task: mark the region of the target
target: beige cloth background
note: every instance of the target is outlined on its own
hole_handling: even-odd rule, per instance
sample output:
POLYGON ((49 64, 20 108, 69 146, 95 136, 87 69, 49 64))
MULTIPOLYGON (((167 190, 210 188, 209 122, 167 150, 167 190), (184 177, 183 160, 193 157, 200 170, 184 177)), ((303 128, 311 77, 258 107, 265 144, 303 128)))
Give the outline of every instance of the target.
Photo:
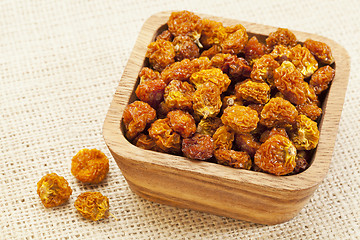
POLYGON ((171 1, 129 1, 82 0, 42 1, 2 0, 0 4, 0 171, 0 239, 214 239, 359 239, 360 199, 359 127, 360 107, 360 73, 360 40, 359 0, 338 1, 315 1, 311 0, 293 1, 284 0, 276 1, 199 1, 195 0, 171 1), (293 220, 274 226, 260 225, 185 209, 179 209, 150 202, 132 193, 105 145, 102 136, 102 125, 110 102, 143 22, 151 15, 160 11, 182 9, 319 34, 335 40, 347 49, 351 57, 351 74, 331 167, 327 176, 309 202, 293 220), (84 147, 101 149, 110 157, 110 171, 106 180, 98 186, 80 184, 70 173, 71 157, 84 147), (45 209, 36 193, 36 184, 42 176, 53 171, 67 178, 73 190, 73 195, 67 204, 51 209, 45 209), (80 216, 73 206, 76 197, 83 191, 100 191, 110 199, 111 211, 119 220, 110 218, 97 222, 88 221, 80 216))

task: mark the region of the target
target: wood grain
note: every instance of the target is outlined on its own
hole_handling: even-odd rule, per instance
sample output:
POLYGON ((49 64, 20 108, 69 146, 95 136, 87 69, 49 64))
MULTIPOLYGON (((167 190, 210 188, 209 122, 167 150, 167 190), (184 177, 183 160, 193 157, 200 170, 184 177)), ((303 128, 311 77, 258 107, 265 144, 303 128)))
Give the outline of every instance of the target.
MULTIPOLYGON (((319 128, 321 133, 319 143, 310 167, 305 171, 296 175, 279 177, 268 174, 232 168, 207 162, 195 161, 182 157, 140 149, 130 143, 124 136, 121 121, 124 107, 136 98, 134 92, 139 71, 144 65, 147 46, 166 25, 170 12, 161 12, 150 17, 143 25, 107 113, 103 127, 103 136, 108 147, 132 190, 139 195, 151 201, 179 207, 192 209, 237 219, 266 224, 276 224, 290 220, 302 209, 326 175, 330 165, 350 71, 350 59, 345 49, 335 42, 327 38, 315 34, 293 31, 299 41, 303 42, 309 38, 327 43, 331 47, 335 61, 336 75, 323 105, 323 114, 319 128)), ((242 24, 247 30, 250 37, 256 35, 262 42, 270 32, 276 31, 277 27, 268 26, 240 21, 198 14, 201 18, 209 18, 221 22, 225 25, 242 24)))

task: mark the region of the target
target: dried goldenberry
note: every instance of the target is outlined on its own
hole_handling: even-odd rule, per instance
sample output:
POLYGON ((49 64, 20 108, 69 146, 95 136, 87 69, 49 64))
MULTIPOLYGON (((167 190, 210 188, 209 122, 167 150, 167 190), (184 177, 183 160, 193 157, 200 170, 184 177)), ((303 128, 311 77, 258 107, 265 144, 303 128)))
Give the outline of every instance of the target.
POLYGON ((241 83, 237 85, 235 89, 237 98, 243 100, 254 103, 257 103, 264 104, 268 102, 270 98, 270 89, 269 85, 263 82, 254 82, 249 80, 241 83))
POLYGON ((189 59, 191 60, 199 57, 200 53, 199 52, 199 48, 193 40, 188 36, 178 36, 174 38, 173 43, 175 51, 175 59, 176 61, 180 61, 184 59, 189 59))
POLYGON ((258 40, 256 36, 251 37, 243 49, 244 55, 245 53, 245 58, 251 65, 258 59, 263 56, 266 52, 266 46, 258 41, 258 40))
POLYGON ((169 109, 191 110, 193 105, 193 95, 195 91, 195 90, 193 86, 187 82, 183 82, 178 80, 174 80, 169 83, 165 89, 164 98, 166 104, 169 109))
POLYGON ((208 49, 203 51, 200 56, 201 57, 206 57, 210 59, 217 54, 221 53, 221 47, 218 45, 213 45, 212 47, 208 49))
POLYGON ((206 119, 206 118, 210 117, 214 117, 220 112, 222 103, 220 95, 221 93, 220 89, 214 83, 210 82, 206 82, 200 86, 195 92, 193 96, 193 109, 195 114, 206 119))
POLYGON ((292 173, 293 174, 297 174, 301 172, 302 172, 308 168, 309 164, 307 160, 306 159, 306 152, 304 151, 298 151, 296 157, 295 162, 296 160, 296 165, 292 173))
POLYGON ((181 110, 175 110, 168 113, 167 116, 169 119, 170 125, 173 130, 178 133, 184 138, 187 138, 192 136, 196 131, 196 126, 195 121, 191 114, 188 113, 181 110))
POLYGON ((99 150, 95 149, 82 149, 72 158, 71 169, 71 173, 80 181, 86 183, 100 183, 106 176, 109 170, 109 161, 105 154, 99 150))
POLYGON ((297 104, 304 104, 307 99, 307 92, 306 83, 303 76, 296 68, 292 63, 288 61, 284 61, 279 68, 274 69, 274 82, 276 87, 284 96, 288 100, 292 103, 297 104))
POLYGON ((148 103, 151 107, 156 108, 160 103, 163 99, 165 89, 166 85, 164 81, 160 80, 154 80, 150 81, 143 81, 145 82, 139 84, 135 92, 137 97, 142 101, 148 103))
POLYGON ((219 22, 207 19, 202 19, 202 29, 200 41, 204 48, 207 49, 214 45, 220 45, 220 43, 224 41, 224 40, 227 36, 228 35, 225 28, 221 22, 219 22))
POLYGON ((55 207, 60 205, 64 203, 69 199, 71 194, 72 194, 72 190, 69 185, 65 178, 61 176, 59 176, 55 173, 51 173, 42 177, 41 179, 37 184, 37 192, 43 204, 46 208, 55 207))
POLYGON ((293 54, 291 50, 287 47, 283 45, 276 45, 270 54, 270 56, 280 64, 281 64, 285 61, 291 61, 293 57, 293 54))
POLYGON ((209 159, 213 156, 214 148, 213 139, 208 135, 201 134, 199 133, 195 133, 193 137, 189 138, 183 139, 182 146, 182 151, 186 157, 193 159, 201 160, 205 160, 209 159))
POLYGON ((296 108, 298 112, 298 113, 306 116, 312 120, 314 121, 318 119, 321 115, 322 113, 322 109, 315 104, 313 103, 303 103, 305 104, 297 105, 296 108))
POLYGON ((161 151, 161 149, 157 147, 157 146, 154 140, 149 136, 145 134, 139 134, 134 140, 135 145, 140 148, 148 150, 159 151, 161 151))
POLYGON ((225 126, 220 126, 212 136, 214 144, 214 149, 231 149, 233 144, 234 138, 234 133, 229 127, 225 126))
POLYGON ((317 144, 318 144, 319 138, 320 133, 317 126, 317 123, 304 115, 299 115, 296 119, 295 127, 294 131, 290 134, 291 139, 295 145, 298 150, 310 150, 316 148, 317 144))
POLYGON ((250 77, 253 81, 264 82, 268 82, 272 87, 273 83, 273 74, 274 70, 280 66, 278 62, 273 59, 270 55, 266 54, 265 54, 254 63, 253 66, 250 77))
POLYGON ((201 120, 198 124, 196 132, 207 135, 212 136, 215 132, 222 124, 222 122, 220 118, 216 117, 212 118, 201 119, 201 120))
POLYGON ((332 64, 334 61, 334 59, 332 55, 331 48, 326 44, 322 42, 309 39, 307 39, 304 43, 304 47, 305 47, 310 50, 310 51, 320 63, 327 64, 332 64))
POLYGON ((199 16, 191 12, 184 10, 185 11, 173 12, 172 12, 169 18, 167 23, 168 27, 168 29, 175 37, 178 36, 188 36, 192 38, 195 42, 198 42, 199 40, 202 28, 202 22, 199 16))
POLYGON ((243 133, 239 134, 236 134, 235 137, 235 144, 239 150, 247 152, 251 157, 253 157, 260 146, 260 144, 251 133, 243 133))
POLYGON ((140 72, 139 75, 140 80, 140 84, 145 82, 147 81, 156 80, 160 80, 161 78, 160 73, 149 68, 145 67, 143 67, 140 72))
POLYGON ((307 48, 303 47, 299 44, 294 47, 290 49, 292 53, 292 56, 291 61, 298 70, 303 74, 305 78, 310 77, 318 68, 318 63, 315 58, 307 48))
POLYGON ((285 126, 288 124, 292 124, 295 123, 295 119, 298 115, 298 113, 295 106, 293 105, 288 101, 282 98, 278 97, 276 98, 271 98, 269 102, 265 105, 261 112, 260 117, 260 123, 270 128, 274 127, 285 126))
POLYGON ((268 49, 272 51, 275 46, 278 45, 283 45, 289 47, 293 47, 296 45, 297 41, 296 37, 290 30, 283 28, 279 28, 274 32, 270 33, 267 39, 266 40, 266 44, 268 48, 268 49))
POLYGON ((190 77, 193 72, 193 68, 189 59, 185 59, 179 62, 176 62, 165 68, 161 73, 161 79, 167 84, 169 84, 172 80, 187 81, 190 77))
POLYGON ((238 25, 229 26, 224 29, 227 34, 226 38, 222 41, 220 43, 221 48, 223 53, 227 53, 234 54, 234 55, 239 54, 244 47, 248 40, 248 36, 246 30, 241 24, 236 24, 238 25))
POLYGON ((214 155, 217 161, 217 163, 235 168, 240 169, 245 169, 249 170, 252 166, 252 162, 250 156, 245 152, 236 151, 227 149, 217 149, 219 150, 215 150, 214 155))
POLYGON ((254 157, 254 163, 261 169, 266 172, 276 175, 285 175, 291 173, 294 169, 296 165, 296 160, 295 162, 297 152, 295 147, 291 141, 287 138, 281 135, 275 135, 270 138, 260 146, 256 153, 254 157))
POLYGON ((181 139, 180 135, 173 130, 170 125, 170 120, 167 118, 163 119, 159 119, 152 123, 148 131, 149 132, 149 136, 154 140, 158 148, 160 148, 163 152, 170 153, 178 153, 180 152, 181 144, 181 139))
POLYGON ((243 133, 250 132, 256 128, 259 120, 258 115, 256 111, 248 107, 242 106, 232 105, 234 106, 230 106, 225 109, 223 114, 221 117, 223 124, 229 126, 231 129, 237 133, 243 133))
POLYGON ((211 68, 213 69, 208 69, 202 70, 198 72, 193 73, 190 78, 190 82, 194 84, 197 88, 199 88, 207 82, 211 82, 218 87, 221 92, 221 93, 227 90, 228 86, 230 85, 231 81, 228 76, 221 71, 221 69, 215 68, 211 68))
POLYGON ((109 201, 107 197, 102 195, 100 192, 84 192, 79 195, 74 204, 75 207, 83 217, 94 221, 98 221, 99 220, 107 217, 109 213, 109 201))
POLYGON ((140 101, 135 101, 127 106, 124 111, 123 116, 123 122, 125 126, 126 130, 126 137, 130 139, 134 139, 137 135, 143 131, 147 125, 155 120, 156 116, 156 111, 147 103, 140 101))
POLYGON ((201 70, 208 69, 211 67, 211 63, 209 59, 204 57, 200 58, 196 58, 191 61, 189 59, 185 59, 179 62, 176 62, 166 68, 162 71, 161 76, 162 80, 167 84, 173 80, 186 81, 188 81, 190 77, 192 74, 201 70))
POLYGON ((329 66, 328 65, 318 69, 311 77, 309 84, 312 89, 314 89, 315 93, 318 95, 328 88, 329 84, 333 79, 335 75, 335 70, 329 66))
POLYGON ((153 42, 148 45, 147 51, 145 56, 149 59, 149 62, 153 69, 160 72, 166 68, 166 67, 174 62, 175 62, 175 51, 172 42, 160 39, 154 42, 153 42))
POLYGON ((241 77, 245 78, 250 77, 251 69, 251 68, 245 59, 237 57, 236 55, 226 54, 221 53, 217 54, 211 58, 211 62, 212 66, 220 69, 232 79, 236 81, 238 81, 241 77))
POLYGON ((161 40, 171 41, 169 42, 173 41, 173 36, 169 30, 166 30, 164 31, 156 37, 156 40, 163 39, 161 40))

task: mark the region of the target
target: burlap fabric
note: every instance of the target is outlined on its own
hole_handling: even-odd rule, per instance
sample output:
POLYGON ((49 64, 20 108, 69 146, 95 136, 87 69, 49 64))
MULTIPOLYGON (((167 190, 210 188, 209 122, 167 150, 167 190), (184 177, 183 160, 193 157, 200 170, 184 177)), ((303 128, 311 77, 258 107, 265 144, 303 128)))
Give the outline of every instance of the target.
POLYGON ((0 239, 214 239, 359 239, 360 199, 359 127, 360 107, 360 58, 360 21, 358 15, 360 5, 357 0, 337 1, 252 1, 199 1, 195 0, 173 1, 106 1, 102 0, 82 1, 37 1, 3 0, 0 4, 0 164, 0 239), (309 202, 292 221, 273 226, 261 225, 153 203, 143 199, 132 193, 120 171, 107 149, 102 137, 102 125, 110 102, 143 22, 151 15, 160 11, 182 9, 319 34, 335 40, 347 49, 351 57, 351 75, 331 166, 327 176, 309 202), (84 147, 101 149, 110 157, 110 172, 105 181, 97 186, 80 184, 70 173, 71 157, 84 147), (73 195, 68 203, 52 209, 44 209, 36 192, 36 184, 42 176, 53 171, 67 178, 73 190, 73 195), (80 217, 73 206, 76 197, 83 191, 99 191, 110 198, 111 212, 119 219, 109 218, 96 223, 80 217))

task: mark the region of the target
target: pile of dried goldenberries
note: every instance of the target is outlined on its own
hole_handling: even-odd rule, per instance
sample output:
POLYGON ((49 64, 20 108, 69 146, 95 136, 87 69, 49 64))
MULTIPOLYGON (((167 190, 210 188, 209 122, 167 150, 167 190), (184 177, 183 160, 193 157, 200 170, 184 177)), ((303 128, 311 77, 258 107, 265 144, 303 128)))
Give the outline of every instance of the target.
MULTIPOLYGON (((101 182, 106 176, 109 170, 109 161, 105 154, 96 149, 81 149, 72 159, 71 172, 75 178, 84 183, 89 183, 96 184, 101 182)), ((50 173, 42 177, 40 181, 37 184, 37 192, 44 206, 47 208, 59 206, 69 200, 72 190, 65 178, 54 173, 50 173)), ((95 221, 99 220, 108 216, 109 212, 109 201, 107 197, 102 195, 100 192, 84 192, 79 195, 74 204, 75 208, 79 211, 81 215, 88 219, 95 221)))
POLYGON ((329 46, 322 42, 309 39, 302 43, 298 42, 295 35, 287 29, 280 28, 269 34, 263 43, 255 35, 250 38, 246 30, 241 24, 226 27, 220 22, 201 18, 192 12, 182 11, 172 13, 167 22, 167 29, 160 33, 153 42, 148 45, 146 55, 149 64, 141 69, 138 84, 135 92, 138 99, 127 106, 123 114, 123 121, 127 138, 138 147, 145 149, 185 156, 189 158, 213 162, 236 168, 248 169, 279 175, 295 174, 305 170, 309 165, 313 151, 318 146, 319 134, 317 121, 322 113, 322 101, 335 74, 333 57, 329 46))

